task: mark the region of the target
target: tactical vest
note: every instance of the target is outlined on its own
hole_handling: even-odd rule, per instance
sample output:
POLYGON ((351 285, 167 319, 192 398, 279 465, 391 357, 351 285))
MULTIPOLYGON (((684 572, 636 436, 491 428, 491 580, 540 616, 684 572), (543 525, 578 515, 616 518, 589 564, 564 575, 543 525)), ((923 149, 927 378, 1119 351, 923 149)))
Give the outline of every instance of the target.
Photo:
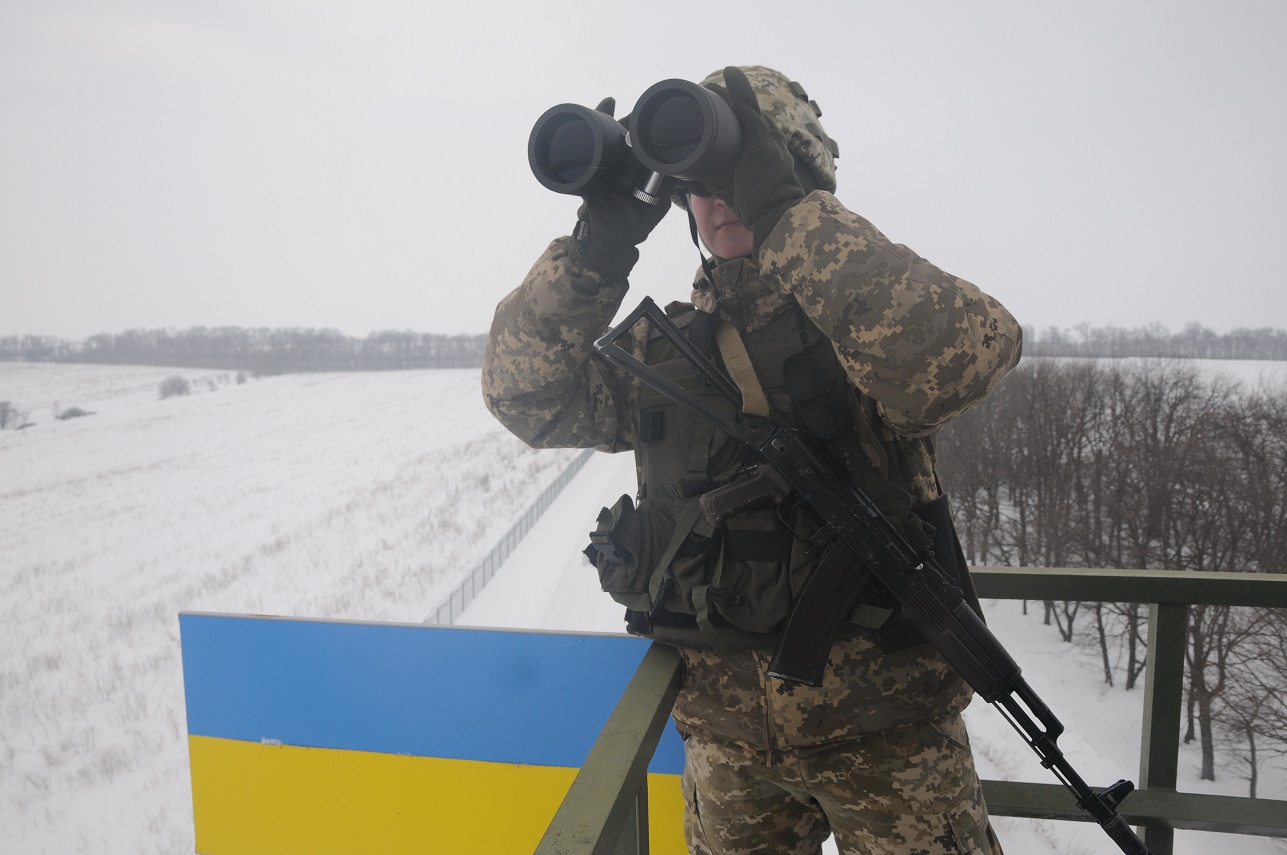
MULTIPOLYGON (((642 385, 636 401, 636 461, 639 478, 637 503, 626 496, 601 513, 586 554, 597 567, 603 589, 626 608, 630 631, 687 647, 773 649, 801 590, 809 579, 831 537, 807 507, 792 499, 739 513, 714 527, 702 513, 698 501, 703 494, 743 477, 753 462, 749 450, 685 407, 642 385)), ((919 549, 929 545, 934 533, 914 512, 904 442, 883 430, 875 402, 851 385, 828 340, 795 304, 742 338, 775 422, 807 430, 811 406, 838 408, 845 418, 839 434, 814 438, 919 549), (811 382, 796 380, 803 359, 811 382), (786 365, 793 365, 788 385, 786 365)), ((668 339, 654 333, 646 342, 645 362, 733 418, 737 408, 704 380, 668 339)), ((894 605, 877 597, 856 609, 852 621, 873 630, 886 649, 905 647, 923 640, 901 621, 885 621, 894 605)), ((687 337, 719 362, 713 342, 713 316, 676 303, 666 310, 687 337)))

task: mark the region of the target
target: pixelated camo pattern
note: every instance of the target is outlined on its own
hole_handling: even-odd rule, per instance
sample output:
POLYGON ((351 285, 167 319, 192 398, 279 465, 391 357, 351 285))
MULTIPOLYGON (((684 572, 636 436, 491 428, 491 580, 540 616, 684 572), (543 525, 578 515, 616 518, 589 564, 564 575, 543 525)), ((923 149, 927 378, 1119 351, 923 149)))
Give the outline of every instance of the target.
POLYGON ((568 237, 554 240, 528 273, 522 285, 503 299, 496 310, 484 358, 482 377, 483 401, 506 428, 534 448, 571 447, 617 451, 632 448, 630 420, 623 410, 629 399, 623 379, 610 371, 607 365, 591 358, 594 340, 608 328, 627 291, 624 282, 603 282, 597 275, 572 261, 568 255, 568 237))
POLYGON ((912 436, 930 434, 983 398, 1020 358, 1022 338, 1020 326, 1005 308, 970 282, 948 275, 904 246, 892 243, 867 220, 847 210, 832 194, 818 191, 790 209, 762 246, 758 260, 761 274, 775 289, 792 294, 834 346, 854 384, 880 403, 883 416, 899 431, 912 436))
MULTIPOLYGON (((826 132, 820 123, 821 111, 816 102, 810 100, 804 88, 778 71, 762 66, 739 66, 752 87, 761 113, 784 132, 790 152, 810 168, 816 188, 831 191, 836 189, 836 159, 839 155, 838 145, 826 132)), ((704 86, 717 85, 724 88, 723 69, 709 75, 700 83, 704 86)))
POLYGON ((869 733, 962 710, 972 697, 971 690, 932 647, 924 645, 889 654, 881 654, 868 634, 855 629, 835 643, 820 687, 791 683, 767 675, 770 651, 730 651, 726 657, 712 651, 684 649, 685 677, 672 714, 681 730, 738 744, 751 756, 766 757, 774 752, 840 742, 869 733))
POLYGON ((965 726, 958 714, 900 727, 818 750, 781 753, 767 760, 746 755, 733 746, 693 737, 686 744, 686 765, 682 784, 685 801, 684 827, 690 850, 697 855, 749 855, 766 852, 781 855, 816 855, 828 834, 834 832, 839 852, 848 855, 999 855, 1003 852, 992 830, 970 751, 965 726))

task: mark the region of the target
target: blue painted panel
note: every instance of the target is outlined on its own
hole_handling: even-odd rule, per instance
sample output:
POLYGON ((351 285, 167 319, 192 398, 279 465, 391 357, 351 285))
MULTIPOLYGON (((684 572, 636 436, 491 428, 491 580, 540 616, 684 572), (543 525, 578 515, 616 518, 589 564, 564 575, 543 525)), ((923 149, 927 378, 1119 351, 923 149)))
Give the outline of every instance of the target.
MULTIPOLYGON (((648 647, 647 640, 628 637, 190 614, 180 616, 189 734, 239 740, 507 763, 579 767, 648 647)), ((682 744, 673 727, 667 728, 649 771, 677 775, 682 769, 682 744)))

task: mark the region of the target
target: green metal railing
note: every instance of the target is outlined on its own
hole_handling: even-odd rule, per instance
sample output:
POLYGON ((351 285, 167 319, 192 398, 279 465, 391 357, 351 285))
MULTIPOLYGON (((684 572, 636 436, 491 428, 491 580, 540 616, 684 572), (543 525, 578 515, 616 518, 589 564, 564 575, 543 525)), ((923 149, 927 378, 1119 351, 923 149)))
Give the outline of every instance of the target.
MULTIPOLYGON (((971 571, 981 598, 1084 601, 1149 604, 1148 647, 1138 790, 1123 803, 1122 815, 1141 832, 1154 855, 1172 855, 1176 829, 1287 837, 1287 801, 1182 793, 1176 792, 1188 613, 1190 605, 1287 607, 1287 575, 1126 570, 983 567, 971 571)), ((582 767, 536 851, 537 855, 648 855, 646 771, 679 688, 680 660, 674 649, 654 644, 644 659, 582 767)), ((1062 785, 987 780, 982 783, 991 815, 1077 821, 1089 820, 1062 785)))

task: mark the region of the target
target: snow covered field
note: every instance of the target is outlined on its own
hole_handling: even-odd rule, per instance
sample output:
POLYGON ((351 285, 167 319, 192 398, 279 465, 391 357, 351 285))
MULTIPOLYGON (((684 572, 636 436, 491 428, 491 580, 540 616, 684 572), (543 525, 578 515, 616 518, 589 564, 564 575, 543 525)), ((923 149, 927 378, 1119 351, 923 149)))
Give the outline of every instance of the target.
MULTIPOLYGON (((0 853, 190 853, 194 848, 176 614, 188 610, 398 621, 423 620, 574 456, 574 451, 533 452, 501 430, 481 406, 477 370, 281 376, 241 381, 227 373, 177 369, 0 363, 0 398, 31 414, 32 429, 0 432, 0 853), (158 401, 158 383, 177 373, 193 381, 193 395, 158 401), (90 417, 61 421, 52 418, 53 404, 94 411, 90 417)), ((598 507, 634 489, 630 456, 595 455, 458 623, 477 625, 617 632, 620 610, 601 592, 579 553, 598 507)), ((1011 602, 990 603, 989 618, 1036 688, 1071 729, 1060 744, 1093 785, 1138 775, 1138 696, 1102 687, 1095 662, 1011 602)), ((984 705, 967 712, 983 776, 1054 782, 1001 717, 984 705)), ((1010 853, 1096 853, 1114 850, 1095 826, 997 821, 1010 853)), ((1287 852, 1280 842, 1181 833, 1178 852, 1239 854, 1287 852)), ((1214 784, 1197 785, 1197 751, 1184 754, 1182 789, 1243 795, 1246 786, 1228 771, 1214 784)), ((1262 796, 1287 797, 1287 773, 1263 768, 1262 796)))
POLYGON ((193 840, 177 615, 192 610, 416 622, 424 619, 572 458, 573 452, 534 453, 501 429, 480 404, 478 370, 282 376, 239 383, 220 374, 187 370, 0 363, 0 397, 30 412, 34 427, 0 434, 0 853, 191 853, 193 840), (158 401, 158 383, 174 373, 192 377, 197 394, 158 401), (55 422, 46 409, 54 402, 96 412, 84 418, 55 422))

